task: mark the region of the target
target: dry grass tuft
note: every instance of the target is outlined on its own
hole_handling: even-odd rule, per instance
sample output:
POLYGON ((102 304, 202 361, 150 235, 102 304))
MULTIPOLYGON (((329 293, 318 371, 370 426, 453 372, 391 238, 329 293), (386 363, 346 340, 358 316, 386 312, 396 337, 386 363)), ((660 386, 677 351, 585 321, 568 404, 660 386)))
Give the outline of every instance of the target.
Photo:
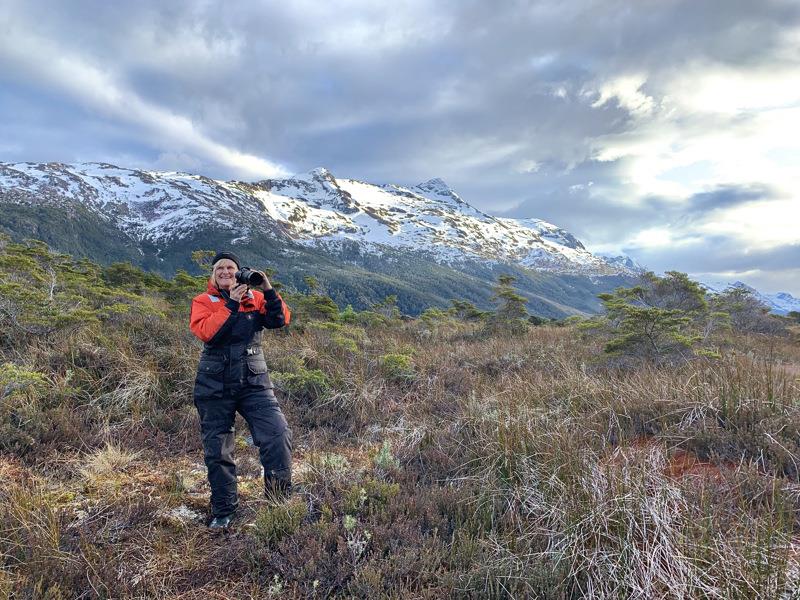
MULTIPOLYGON (((489 335, 478 325, 456 322, 337 323, 270 335, 264 346, 281 403, 294 432, 299 494, 284 506, 267 505, 262 498, 256 450, 245 443, 235 450, 242 469, 240 510, 232 533, 214 538, 206 533, 208 490, 191 391, 197 348, 181 320, 164 319, 154 329, 151 317, 101 331, 90 328, 2 351, 0 363, 24 364, 26 372, 49 374, 16 405, 3 405, 3 428, 17 437, 0 458, 0 592, 19 597, 166 597, 185 598, 464 597, 789 598, 800 577, 800 348, 791 337, 721 334, 713 341, 722 358, 699 358, 679 365, 613 364, 602 354, 602 342, 572 327, 541 326, 515 336, 489 335)), ((238 439, 247 434, 238 421, 238 439)))

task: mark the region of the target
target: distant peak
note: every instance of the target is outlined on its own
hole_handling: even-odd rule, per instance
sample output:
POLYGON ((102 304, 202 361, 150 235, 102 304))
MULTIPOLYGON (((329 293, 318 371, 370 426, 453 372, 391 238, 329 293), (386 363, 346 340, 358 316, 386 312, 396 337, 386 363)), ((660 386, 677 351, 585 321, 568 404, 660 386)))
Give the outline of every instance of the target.
POLYGON ((451 199, 458 203, 463 203, 463 201, 448 185, 445 181, 440 178, 433 178, 417 185, 415 189, 441 197, 451 199))
POLYGON ((646 269, 631 257, 625 254, 619 254, 600 252, 595 252, 596 255, 604 259, 607 263, 623 267, 637 273, 641 273, 646 271, 646 269))
POLYGON ((310 178, 320 181, 324 181, 329 182, 335 184, 336 180, 334 176, 331 171, 324 167, 318 167, 308 172, 310 178))
POLYGON ((336 180, 332 173, 326 167, 318 167, 306 172, 295 174, 290 178, 294 180, 304 181, 310 183, 315 183, 324 185, 327 184, 337 185, 336 180))
POLYGON ((738 280, 731 284, 730 283, 730 287, 742 289, 744 289, 748 291, 754 292, 757 290, 756 289, 749 285, 741 281, 738 280))
POLYGON ((445 181, 440 178, 433 178, 417 185, 417 187, 421 189, 425 189, 431 191, 437 190, 448 191, 452 191, 445 181))

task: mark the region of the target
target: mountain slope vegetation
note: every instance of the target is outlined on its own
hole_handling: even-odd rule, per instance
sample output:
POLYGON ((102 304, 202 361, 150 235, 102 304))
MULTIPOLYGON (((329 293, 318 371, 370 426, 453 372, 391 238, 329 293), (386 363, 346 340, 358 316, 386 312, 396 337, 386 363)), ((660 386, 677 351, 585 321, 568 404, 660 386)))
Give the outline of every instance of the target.
POLYGON ((711 305, 678 273, 607 294, 608 316, 537 325, 524 319, 525 302, 511 276, 497 281, 491 310, 482 311, 462 300, 448 309, 429 307, 415 319, 401 319, 395 299, 388 298, 366 311, 337 306, 313 278, 302 293, 282 288, 296 316, 291 326, 265 335, 264 352, 295 439, 294 471, 299 490, 289 501, 277 505, 262 498, 260 464, 244 423, 236 422, 236 443, 242 505, 232 530, 221 536, 207 532, 208 496, 197 415, 190 396, 200 346, 188 331, 189 298, 205 288, 205 277, 180 273, 169 279, 123 263, 105 266, 50 251, 44 243, 0 240, 0 588, 10 597, 337 598, 539 597, 789 598, 800 583, 800 354, 797 323, 757 312, 765 321, 751 328, 739 300, 711 305), (668 343, 640 352, 655 322, 668 343))

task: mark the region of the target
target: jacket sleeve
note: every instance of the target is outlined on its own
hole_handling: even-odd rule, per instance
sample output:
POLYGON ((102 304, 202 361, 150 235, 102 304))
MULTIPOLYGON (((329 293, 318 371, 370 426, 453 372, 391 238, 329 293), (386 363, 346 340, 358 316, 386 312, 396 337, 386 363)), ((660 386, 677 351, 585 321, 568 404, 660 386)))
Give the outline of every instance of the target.
POLYGON ((291 319, 291 313, 288 307, 277 292, 273 289, 264 291, 264 305, 259 309, 263 316, 263 327, 269 329, 279 328, 289 324, 291 319))
POLYGON ((203 295, 194 299, 192 303, 190 318, 190 328, 193 334, 205 343, 212 343, 225 335, 232 326, 239 307, 239 303, 230 299, 226 301, 223 308, 218 310, 213 310, 209 302, 203 295))

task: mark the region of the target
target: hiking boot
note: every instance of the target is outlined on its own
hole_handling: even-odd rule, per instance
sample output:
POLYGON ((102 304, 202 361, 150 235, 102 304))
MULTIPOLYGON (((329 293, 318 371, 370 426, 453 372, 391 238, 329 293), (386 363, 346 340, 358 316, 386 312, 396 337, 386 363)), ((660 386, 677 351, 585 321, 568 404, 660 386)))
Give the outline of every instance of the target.
POLYGON ((233 519, 233 515, 227 515, 222 517, 214 517, 210 523, 209 522, 208 528, 212 530, 227 530, 230 526, 231 522, 233 519))

